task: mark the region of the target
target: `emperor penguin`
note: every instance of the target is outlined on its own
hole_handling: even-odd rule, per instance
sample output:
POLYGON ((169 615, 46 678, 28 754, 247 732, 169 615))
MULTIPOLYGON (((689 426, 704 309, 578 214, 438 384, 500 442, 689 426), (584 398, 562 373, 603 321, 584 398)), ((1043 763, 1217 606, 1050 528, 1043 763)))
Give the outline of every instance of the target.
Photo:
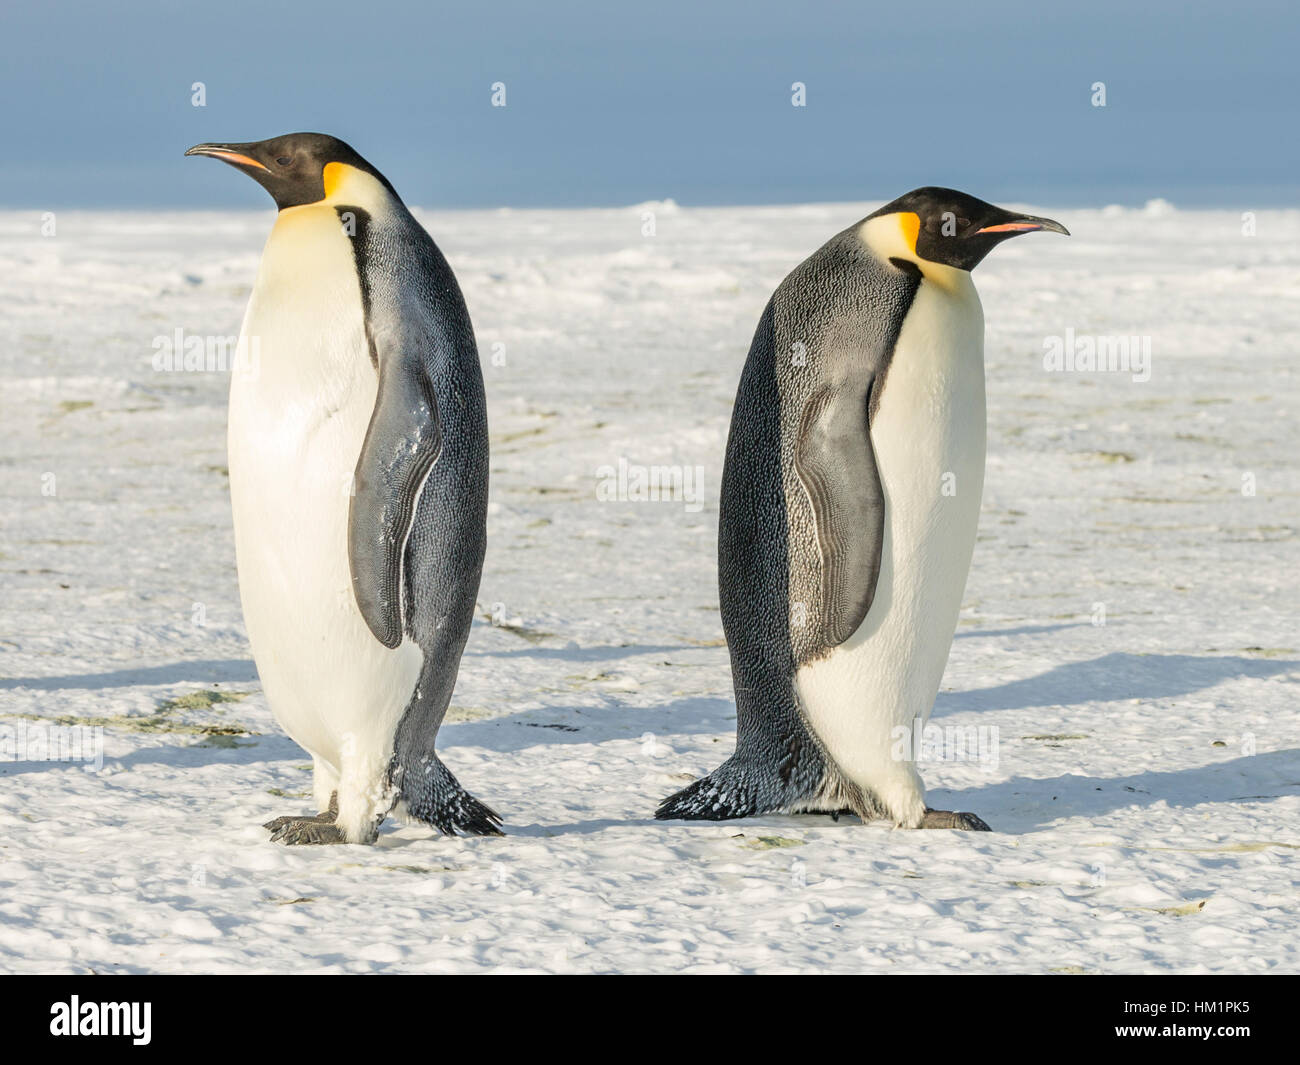
POLYGON ((986 449, 983 313, 970 273, 993 248, 1010 237, 1034 231, 1068 232, 1055 221, 1003 209, 949 188, 927 187, 910 191, 834 237, 783 279, 762 314, 741 377, 730 429, 721 488, 718 558, 721 615, 729 648, 737 710, 737 747, 724 765, 665 800, 656 811, 660 819, 721 820, 775 812, 854 812, 864 821, 887 820, 900 827, 989 830, 980 817, 928 808, 912 739, 931 713, 948 656, 976 539, 986 449))
POLYGON ((267 824, 274 840, 292 844, 373 843, 385 817, 394 809, 449 834, 499 834, 500 816, 467 792, 435 753, 435 738, 447 709, 471 624, 484 560, 488 475, 488 440, 483 380, 469 314, 451 267, 384 176, 341 139, 317 133, 296 133, 257 142, 199 144, 185 153, 222 159, 264 186, 279 208, 247 307, 230 395, 228 450, 237 567, 244 618, 264 691, 279 723, 313 758, 316 815, 281 817, 267 824))

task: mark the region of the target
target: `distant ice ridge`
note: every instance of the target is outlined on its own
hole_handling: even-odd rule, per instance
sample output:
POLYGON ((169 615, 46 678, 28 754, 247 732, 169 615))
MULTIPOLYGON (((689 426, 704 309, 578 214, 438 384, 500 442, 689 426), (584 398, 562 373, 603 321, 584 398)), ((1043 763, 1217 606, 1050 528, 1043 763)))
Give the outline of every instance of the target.
POLYGON ((1177 213, 1178 209, 1170 202, 1162 198, 1154 198, 1147 201, 1142 208, 1131 208, 1116 204, 1108 205, 1101 210, 1103 217, 1116 217, 1131 213, 1136 213, 1149 217, 1156 218, 1167 217, 1177 213))
POLYGON ((633 205, 629 209, 635 211, 653 211, 657 214, 670 215, 679 213, 682 209, 672 197, 662 200, 652 200, 633 205))

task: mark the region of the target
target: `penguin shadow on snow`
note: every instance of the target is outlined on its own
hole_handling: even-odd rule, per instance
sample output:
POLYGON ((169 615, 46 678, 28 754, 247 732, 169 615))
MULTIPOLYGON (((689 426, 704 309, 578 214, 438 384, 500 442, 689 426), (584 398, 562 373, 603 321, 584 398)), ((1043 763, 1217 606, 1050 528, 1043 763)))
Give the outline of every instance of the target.
MULTIPOLYGON (((1290 750, 1258 754, 1185 770, 1145 771, 1121 777, 1093 777, 1075 774, 1041 779, 1022 777, 980 787, 940 792, 958 803, 980 803, 997 818, 995 829, 1011 832, 1029 831, 1070 816, 1094 817, 1133 806, 1149 806, 1162 801, 1175 808, 1238 800, 1258 800, 1300 794, 1300 751, 1290 750)), ((991 711, 1185 696, 1235 678, 1267 679, 1300 667, 1300 661, 1241 657, 1112 653, 1091 660, 1062 664, 1040 675, 988 688, 939 693, 933 719, 964 711, 991 711)))
MULTIPOLYGON (((1262 800, 1300 793, 1300 750, 1261 753, 1174 772, 1145 771, 1118 777, 1095 777, 1072 774, 1042 779, 1023 777, 962 789, 931 788, 931 795, 960 808, 979 806, 988 811, 996 831, 1013 834, 1039 829, 1069 816, 1095 817, 1134 806, 1189 807, 1209 803, 1262 800)), ((1300 667, 1296 660, 1213 656, 1111 653, 1092 660, 1064 664, 1039 675, 988 688, 939 694, 933 719, 955 713, 1186 695, 1236 677, 1267 678, 1300 667)), ((615 740, 645 743, 647 734, 671 750, 671 738, 723 734, 735 730, 735 706, 730 697, 691 696, 649 708, 630 707, 615 696, 601 693, 606 705, 533 709, 477 720, 447 721, 441 731, 449 762, 455 763, 455 748, 466 745, 506 755, 541 746, 600 744, 615 740)), ((308 756, 289 737, 275 733, 246 737, 234 748, 172 743, 144 748, 112 760, 127 769, 151 763, 178 767, 269 762, 300 762, 308 756)), ((251 661, 226 660, 210 663, 187 662, 102 673, 0 680, 0 687, 42 689, 120 687, 136 684, 194 683, 196 667, 208 665, 225 680, 253 680, 251 661)), ((506 801, 506 833, 530 837, 596 833, 610 828, 663 825, 652 818, 654 795, 648 795, 645 817, 599 817, 563 824, 547 824, 528 818, 528 805, 506 801)), ((577 647, 520 649, 519 654, 582 661, 604 661, 632 654, 680 651, 681 647, 577 647)), ((845 816, 836 822, 826 815, 769 815, 739 820, 737 824, 837 827, 859 827, 857 817, 845 816)), ((683 758, 667 753, 647 756, 647 768, 668 776, 683 758)), ((10 763, 3 775, 70 768, 67 763, 10 763)), ((385 830, 380 842, 395 847, 418 840, 394 838, 385 830)), ((733 740, 727 736, 716 745, 718 755, 729 755, 733 740)), ((467 658, 513 657, 516 652, 484 652, 467 658)))
MULTIPOLYGON (((933 789, 935 793, 950 796, 955 803, 982 803, 996 819, 993 829, 1009 834, 1026 833, 1074 816, 1092 820, 1120 810, 1162 804, 1178 809, 1226 803, 1253 802, 1300 795, 1300 748, 1238 757, 1198 767, 1167 771, 1143 771, 1118 777, 1096 777, 1074 774, 1045 778, 1014 777, 1006 781, 968 789, 933 789)), ((1152 838, 1166 838, 1166 834, 1153 825, 1152 838)), ((1275 829, 1260 828, 1262 839, 1275 829)), ((1213 822, 1207 822, 1207 831, 1214 828, 1213 822)))
POLYGON ((1146 699, 1186 695, 1238 677, 1263 679, 1300 667, 1300 661, 1222 656, 1139 654, 1117 652, 1091 660, 1065 663, 1037 676, 981 689, 939 693, 934 715, 963 711, 985 711, 1022 709, 1053 705, 1067 706, 1080 703, 1146 699))
MULTIPOLYGON (((604 706, 537 708, 478 719, 456 720, 455 702, 440 729, 440 739, 450 752, 458 746, 479 747, 497 753, 512 753, 543 745, 595 744, 617 739, 638 741, 650 726, 642 710, 630 708, 611 693, 593 691, 604 700, 604 706)), ((150 764, 189 769, 209 765, 252 765, 265 762, 301 763, 311 757, 286 735, 279 731, 204 738, 193 733, 161 730, 148 733, 160 742, 108 760, 127 771, 150 764)), ((40 677, 0 678, 0 688, 49 691, 114 689, 134 686, 250 684, 259 682, 253 661, 245 659, 195 660, 101 672, 40 677)), ((526 657, 595 663, 648 654, 659 655, 699 650, 691 645, 614 645, 547 647, 536 646, 506 651, 466 651, 465 662, 485 659, 526 657)), ((0 777, 69 769, 72 763, 52 761, 0 763, 0 777)), ((734 706, 726 699, 705 700, 720 732, 734 723, 734 706)), ((265 705, 265 696, 259 689, 251 697, 265 705)), ((106 715, 104 727, 111 731, 111 719, 106 715)), ((29 725, 41 722, 23 718, 29 725)))
POLYGON ((191 660, 146 667, 130 667, 112 671, 39 677, 0 678, 0 690, 25 688, 39 690, 81 689, 88 690, 150 685, 202 683, 252 683, 258 679, 252 659, 222 659, 218 660, 191 660))
POLYGON ((1090 622, 1065 622, 1056 624, 1026 625, 1000 629, 968 628, 957 631, 954 635, 954 639, 1034 635, 1077 628, 1093 628, 1090 622))
MULTIPOLYGON (((439 736, 454 761, 455 747, 475 747, 503 755, 545 745, 599 744, 614 739, 638 741, 646 729, 638 711, 607 697, 606 705, 597 707, 533 709, 473 720, 448 720, 440 727, 439 736)), ((212 764, 302 763, 312 756, 281 731, 232 735, 233 744, 216 743, 195 733, 158 730, 147 735, 163 742, 141 748, 119 757, 105 759, 126 770, 152 764, 181 768, 194 768, 212 764)), ((0 763, 0 776, 78 768, 76 763, 52 761, 0 763)), ((729 702, 715 699, 721 713, 730 709, 729 702)), ((265 695, 259 691, 251 697, 265 701, 265 695)), ((183 681, 193 683, 193 673, 187 673, 183 681)), ((36 720, 24 719, 24 724, 41 724, 36 720)))

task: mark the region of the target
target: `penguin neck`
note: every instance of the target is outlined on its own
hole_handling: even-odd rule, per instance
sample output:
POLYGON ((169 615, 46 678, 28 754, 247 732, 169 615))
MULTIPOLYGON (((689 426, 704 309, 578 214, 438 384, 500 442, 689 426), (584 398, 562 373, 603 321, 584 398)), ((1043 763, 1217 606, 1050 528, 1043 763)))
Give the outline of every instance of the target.
POLYGON ((379 227, 386 229, 403 227, 410 215, 384 182, 360 168, 331 163, 324 168, 325 197, 315 202, 281 208, 270 232, 259 269, 257 287, 263 301, 291 300, 303 301, 320 290, 322 283, 337 280, 349 294, 355 290, 359 270, 358 255, 364 246, 356 238, 379 227))
POLYGON ((895 259, 902 259, 917 266, 925 280, 957 297, 967 297, 974 292, 973 282, 968 271, 923 259, 917 256, 915 249, 916 233, 919 221, 913 213, 901 212, 892 214, 871 216, 858 225, 858 236, 872 254, 886 264, 895 259))
POLYGON ((405 209, 401 202, 385 183, 366 171, 344 163, 332 162, 325 165, 322 175, 325 197, 313 203, 284 208, 279 213, 280 220, 288 220, 304 213, 326 210, 331 212, 352 207, 364 210, 373 220, 381 220, 389 215, 404 213, 405 209))

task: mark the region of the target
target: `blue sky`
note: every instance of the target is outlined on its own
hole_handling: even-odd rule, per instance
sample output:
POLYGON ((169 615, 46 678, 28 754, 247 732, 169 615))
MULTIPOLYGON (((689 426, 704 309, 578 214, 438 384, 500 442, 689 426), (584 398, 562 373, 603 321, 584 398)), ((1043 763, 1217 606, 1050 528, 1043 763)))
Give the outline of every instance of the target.
POLYGON ((1047 3, 972 3, 658 2, 636 8, 610 2, 310 3, 54 2, 0 12, 0 90, 6 103, 0 169, 0 207, 264 206, 265 192, 210 161, 181 158, 185 147, 204 140, 252 140, 299 129, 340 135, 388 175, 408 202, 426 206, 618 205, 671 197, 686 205, 886 199, 921 184, 953 185, 989 199, 1072 205, 1138 203, 1159 195, 1185 206, 1261 207, 1296 204, 1300 190, 1300 16, 1286 3, 1201 4, 1099 0, 1062 7, 1047 3), (506 83, 507 107, 491 107, 491 84, 506 83), (807 107, 790 106, 794 81, 807 84, 807 107), (191 106, 191 84, 206 84, 207 106, 191 106), (1107 107, 1091 106, 1091 85, 1106 84, 1107 107))

